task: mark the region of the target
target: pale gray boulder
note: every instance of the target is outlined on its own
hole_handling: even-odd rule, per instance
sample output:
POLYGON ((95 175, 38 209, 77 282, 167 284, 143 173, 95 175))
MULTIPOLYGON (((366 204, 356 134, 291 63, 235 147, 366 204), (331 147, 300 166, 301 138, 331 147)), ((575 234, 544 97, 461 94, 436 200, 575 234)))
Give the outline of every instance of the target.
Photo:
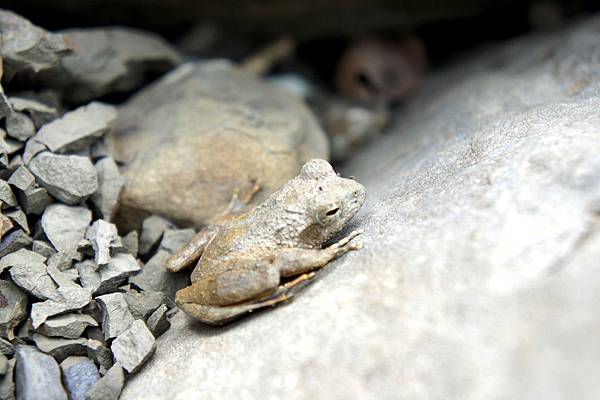
POLYGON ((366 185, 367 201, 350 228, 361 226, 364 249, 347 254, 325 268, 316 282, 302 291, 292 303, 254 315, 222 329, 207 328, 179 313, 172 318, 172 327, 158 339, 157 352, 148 365, 128 382, 121 399, 191 398, 208 393, 219 399, 235 399, 242 393, 250 398, 455 399, 599 399, 600 347, 598 342, 600 290, 600 235, 599 224, 600 184, 600 18, 595 18, 564 32, 516 40, 433 75, 421 94, 402 113, 386 135, 348 162, 342 173, 366 185))

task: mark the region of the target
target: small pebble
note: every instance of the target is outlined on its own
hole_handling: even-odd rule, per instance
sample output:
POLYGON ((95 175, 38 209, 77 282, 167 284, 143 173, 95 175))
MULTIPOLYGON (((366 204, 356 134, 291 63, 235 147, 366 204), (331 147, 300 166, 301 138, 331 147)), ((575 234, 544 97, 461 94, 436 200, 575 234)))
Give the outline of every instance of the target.
POLYGON ((25 113, 31 118, 36 128, 39 128, 57 118, 58 112, 56 109, 38 101, 26 98, 12 96, 8 99, 14 110, 25 113))
POLYGON ((35 185, 35 177, 25 166, 21 165, 13 172, 8 181, 9 184, 20 190, 24 192, 34 187, 35 185))
POLYGON ((101 308, 103 314, 102 327, 105 336, 105 340, 109 340, 118 336, 129 328, 135 320, 129 310, 123 294, 121 293, 112 293, 97 297, 96 300, 101 308))
POLYGON ((46 259, 52 257, 55 253, 56 255, 56 251, 52 245, 47 242, 43 240, 34 240, 32 244, 32 251, 42 256, 46 259))
POLYGON ((66 389, 69 395, 70 400, 85 400, 86 396, 88 392, 100 378, 97 368, 93 361, 85 357, 69 357, 60 364, 63 371, 63 380, 66 389))
POLYGON ((39 351, 34 346, 18 346, 16 350, 16 359, 15 378, 17 399, 22 400, 67 400, 67 395, 61 381, 61 372, 58 364, 54 358, 39 351))
POLYGON ((156 310, 152 314, 148 319, 147 325, 150 330, 155 338, 159 337, 161 335, 170 328, 171 325, 167 317, 167 306, 163 304, 156 310))
POLYGON ((166 260, 170 257, 170 253, 164 250, 159 250, 144 266, 138 274, 128 280, 137 287, 145 291, 156 292, 164 292, 168 294, 169 298, 174 298, 176 291, 188 285, 188 278, 183 274, 176 274, 168 272, 164 267, 166 260))
POLYGON ((66 357, 75 355, 80 356, 88 354, 87 353, 86 343, 87 345, 87 339, 83 338, 70 339, 64 338, 48 337, 35 332, 33 335, 33 341, 38 349, 54 357, 58 362, 62 362, 66 357))
POLYGON ((67 113, 62 117, 51 122, 43 126, 36 136, 36 140, 45 145, 51 152, 63 153, 67 151, 78 151, 89 147, 92 143, 105 134, 116 118, 117 114, 116 108, 112 106, 98 102, 93 102, 67 113))
POLYGON ((57 300, 47 300, 43 302, 33 303, 31 310, 31 317, 34 329, 37 329, 49 317, 71 311, 79 310, 91 302, 91 290, 87 288, 82 288, 76 285, 65 287, 57 288, 58 296, 57 300))
POLYGON ((38 299, 45 300, 51 299, 56 300, 59 296, 57 290, 57 286, 48 273, 46 264, 40 262, 32 262, 30 263, 17 265, 9 269, 12 281, 24 291, 38 299))
POLYGON ((147 255, 153 247, 159 243, 165 230, 174 228, 174 225, 169 221, 159 216, 154 215, 145 219, 142 224, 142 230, 139 242, 139 253, 142 255, 147 255))
POLYGON ((4 280, 0 280, 0 337, 7 338, 11 335, 14 328, 20 324, 20 322, 27 318, 27 311, 28 299, 25 293, 24 293, 16 286, 12 282, 4 280))
POLYGON ((85 314, 69 313, 49 318, 41 325, 37 331, 42 334, 49 337, 59 337, 75 339, 80 337, 88 326, 97 326, 98 324, 95 319, 88 315, 85 314))
POLYGON ((116 361, 121 364, 126 371, 130 373, 138 371, 141 367, 153 354, 156 347, 155 338, 142 320, 136 320, 131 327, 119 335, 112 343, 111 348, 116 361))
POLYGON ((15 391, 14 372, 16 361, 14 358, 8 361, 6 373, 0 378, 0 399, 7 400, 15 400, 15 391))
POLYGON ((103 220, 97 220, 89 227, 85 235, 85 237, 90 243, 94 251, 96 264, 100 266, 105 265, 109 262, 110 258, 111 248, 120 247, 121 245, 121 241, 117 231, 117 227, 115 225, 103 220))
POLYGON ((124 371, 120 364, 116 363, 107 372, 89 391, 86 400, 118 400, 124 385, 125 379, 124 371))
POLYGON ((20 249, 30 246, 32 242, 32 238, 20 229, 16 229, 3 236, 2 240, 0 243, 0 257, 3 257, 20 249))
POLYGON ((98 182, 96 170, 91 162, 88 158, 74 155, 59 155, 48 152, 42 152, 34 157, 29 164, 30 171, 35 177, 40 186, 44 187, 53 196, 63 203, 70 205, 75 205, 85 200, 97 190, 98 186, 98 182))
POLYGON ((123 294, 130 311, 135 319, 147 320, 149 316, 163 304, 168 301, 164 293, 160 292, 139 292, 130 291, 123 294))
POLYGON ((19 112, 12 112, 6 119, 6 130, 8 135, 22 142, 26 141, 28 139, 34 135, 36 130, 34 124, 31 119, 24 114, 19 112))
POLYGON ((76 252, 79 241, 84 238, 85 233, 91 221, 92 217, 91 211, 83 207, 75 207, 58 204, 52 204, 46 208, 41 218, 42 228, 48 239, 57 250, 72 254, 76 252))
POLYGON ((103 219, 111 222, 117 211, 120 192, 125 182, 119 171, 117 165, 111 157, 106 157, 96 162, 95 167, 98 177, 98 189, 91 197, 92 202, 99 211, 103 219))

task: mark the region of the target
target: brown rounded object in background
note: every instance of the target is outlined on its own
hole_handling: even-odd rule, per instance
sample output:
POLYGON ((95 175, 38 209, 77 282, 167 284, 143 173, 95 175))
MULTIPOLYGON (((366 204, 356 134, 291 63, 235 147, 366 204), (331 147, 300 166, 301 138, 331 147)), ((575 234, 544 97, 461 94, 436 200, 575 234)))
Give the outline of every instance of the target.
POLYGON ((353 98, 369 102, 388 102, 401 100, 416 90, 422 83, 427 65, 427 57, 424 44, 417 37, 408 37, 393 41, 371 36, 361 39, 352 44, 343 54, 338 64, 336 74, 336 85, 341 94, 353 98))

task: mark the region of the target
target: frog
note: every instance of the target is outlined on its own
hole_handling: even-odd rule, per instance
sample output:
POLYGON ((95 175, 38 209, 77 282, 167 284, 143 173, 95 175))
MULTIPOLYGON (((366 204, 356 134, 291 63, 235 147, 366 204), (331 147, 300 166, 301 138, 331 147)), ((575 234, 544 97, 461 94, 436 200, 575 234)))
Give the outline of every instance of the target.
POLYGON ((364 232, 359 228, 329 245, 330 240, 345 228, 364 203, 366 196, 366 188, 354 179, 341 177, 326 160, 312 159, 304 164, 298 174, 254 208, 245 207, 261 186, 255 182, 243 195, 235 194, 229 206, 215 223, 201 230, 181 249, 166 260, 166 269, 172 273, 194 267, 190 277, 191 284, 177 291, 175 301, 179 308, 191 317, 209 325, 220 325, 259 309, 280 304, 289 300, 304 287, 315 279, 316 272, 332 261, 348 252, 361 249, 362 243, 354 239, 364 232))

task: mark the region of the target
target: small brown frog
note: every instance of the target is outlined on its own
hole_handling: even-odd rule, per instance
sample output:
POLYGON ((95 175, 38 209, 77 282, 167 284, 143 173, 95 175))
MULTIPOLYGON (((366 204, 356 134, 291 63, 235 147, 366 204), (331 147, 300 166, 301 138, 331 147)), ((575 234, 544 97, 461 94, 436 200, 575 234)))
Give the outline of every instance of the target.
POLYGON ((167 261, 167 269, 174 272, 190 266, 199 259, 191 275, 191 285, 178 291, 176 295, 176 304, 191 316, 207 324, 216 325, 222 324, 248 312, 268 306, 272 306, 287 300, 315 276, 314 271, 349 251, 360 249, 362 244, 351 241, 362 232, 357 230, 330 246, 322 248, 324 243, 343 228, 362 206, 366 196, 365 188, 356 181, 339 177, 327 161, 315 159, 305 163, 299 174, 258 206, 246 212, 240 213, 241 209, 259 189, 256 184, 241 200, 235 198, 218 223, 201 231, 182 249, 167 261))

